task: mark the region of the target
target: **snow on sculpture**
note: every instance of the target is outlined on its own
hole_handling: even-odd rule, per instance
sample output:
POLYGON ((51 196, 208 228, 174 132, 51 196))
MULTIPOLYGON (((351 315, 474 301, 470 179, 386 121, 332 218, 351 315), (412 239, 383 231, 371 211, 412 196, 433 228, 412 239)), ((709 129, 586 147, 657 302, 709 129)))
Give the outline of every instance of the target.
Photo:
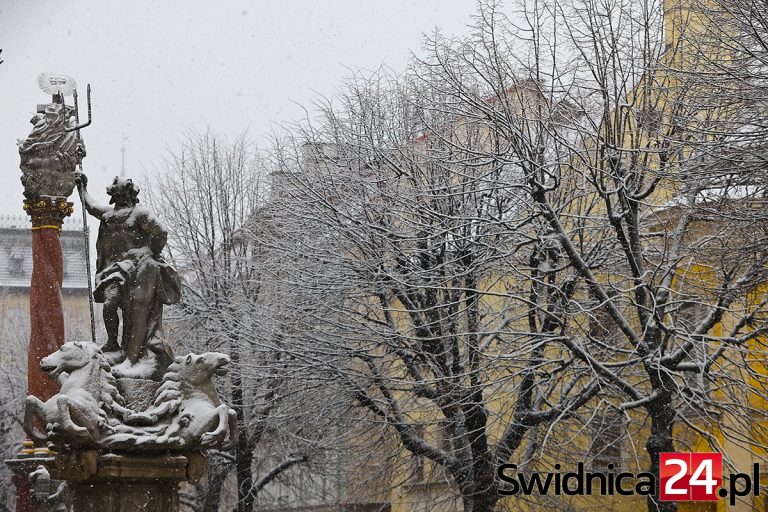
POLYGON ((30 497, 36 512, 70 512, 72 508, 72 498, 69 487, 68 482, 54 482, 48 469, 42 465, 38 465, 36 469, 28 475, 32 492, 30 497))
POLYGON ((158 219, 150 210, 139 205, 139 187, 130 179, 116 177, 107 190, 111 206, 97 204, 87 191, 87 176, 78 172, 74 178, 81 188, 85 207, 90 214, 100 220, 97 242, 96 287, 93 292, 95 301, 103 304, 103 316, 108 338, 103 349, 112 361, 122 363, 114 368, 117 376, 131 378, 158 379, 173 358, 161 335, 163 305, 177 303, 180 298, 180 280, 176 271, 162 259, 161 253, 166 244, 167 232, 158 219), (117 341, 121 329, 122 339, 117 341))
POLYGON ((150 210, 138 204, 138 188, 131 179, 118 178, 108 187, 109 205, 101 206, 91 199, 81 164, 85 152, 79 130, 91 124, 90 84, 88 88, 88 121, 80 125, 75 81, 63 75, 43 74, 40 78, 41 87, 54 96, 50 104, 38 106, 38 114, 32 118, 33 130, 25 140, 19 142, 25 210, 32 217, 34 269, 30 286, 31 333, 28 360, 30 394, 25 403, 24 428, 36 446, 31 460, 25 450, 19 458, 7 461, 14 471, 21 509, 103 512, 145 510, 153 512, 170 512, 179 510, 179 482, 196 482, 205 474, 206 462, 202 450, 210 448, 228 449, 234 445, 238 436, 234 412, 222 403, 212 383, 213 376, 225 373, 229 358, 219 353, 191 354, 176 359, 162 329, 162 307, 180 300, 181 281, 177 271, 162 258, 168 232, 150 210), (91 313, 91 341, 65 341, 61 301, 62 263, 58 232, 64 218, 73 212, 73 204, 66 200, 77 185, 83 207, 84 241, 91 313), (87 212, 100 220, 95 288, 91 291, 87 212), (94 302, 102 303, 108 342, 98 347, 93 311, 94 302), (74 97, 74 108, 65 104, 65 95, 74 97), (30 473, 32 459, 41 465, 30 473))
POLYGON ((65 343, 58 351, 42 359, 40 367, 51 378, 61 380, 61 391, 45 402, 33 396, 27 397, 24 424, 25 430, 37 444, 50 443, 59 450, 91 448, 123 451, 225 449, 233 448, 237 439, 236 413, 222 402, 213 384, 213 376, 226 374, 230 357, 214 352, 174 357, 162 334, 162 307, 179 301, 181 285, 178 274, 160 255, 166 243, 166 231, 151 211, 138 205, 138 187, 129 179, 117 178, 107 190, 113 206, 98 206, 86 191, 87 178, 80 172, 74 178, 81 188, 86 209, 101 221, 97 243, 96 301, 104 303, 104 316, 108 336, 106 346, 99 348, 95 343, 79 341, 65 343))
POLYGON ((216 352, 209 352, 200 355, 190 354, 184 357, 177 357, 169 367, 157 392, 152 408, 126 416, 126 424, 144 426, 110 436, 105 442, 108 446, 126 448, 140 445, 145 449, 187 449, 191 447, 232 449, 237 442, 237 421, 235 411, 222 403, 212 381, 213 375, 226 375, 230 357, 216 352))
POLYGON ((62 385, 61 392, 44 403, 32 395, 27 398, 24 421, 25 432, 38 443, 49 442, 58 448, 89 447, 93 448, 159 450, 215 448, 227 450, 233 448, 237 440, 236 412, 221 402, 212 382, 213 375, 225 375, 230 358, 222 353, 211 352, 177 357, 169 367, 152 405, 147 411, 134 411, 124 406, 124 399, 115 385, 116 381, 101 350, 93 342, 67 342, 59 351, 43 359, 41 366, 51 378, 60 378, 62 385), (35 421, 45 426, 46 432, 40 432, 35 426, 35 421))
POLYGON ((157 414, 161 418, 171 412, 171 421, 168 427, 163 433, 161 439, 177 439, 182 448, 197 444, 205 448, 218 447, 225 449, 233 448, 237 439, 237 421, 235 411, 222 403, 212 383, 212 376, 226 374, 230 358, 222 353, 209 352, 200 355, 190 354, 185 357, 177 357, 166 374, 155 401, 155 408, 149 410, 150 414, 157 414), (170 398, 174 406, 168 411, 163 411, 164 404, 170 398))
POLYGON ((85 155, 82 141, 78 140, 75 131, 75 109, 64 104, 64 95, 70 95, 76 86, 70 77, 42 74, 38 79, 42 88, 53 95, 53 102, 39 107, 38 112, 30 119, 33 129, 26 139, 18 143, 21 160, 22 180, 26 200, 37 201, 42 197, 60 197, 65 198, 72 194, 75 186, 74 177, 78 154, 85 155), (52 79, 57 85, 51 84, 52 79))
POLYGON ((92 342, 78 341, 65 343, 61 349, 42 359, 41 368, 53 379, 61 378, 61 391, 45 402, 34 396, 27 396, 24 420, 24 429, 33 440, 39 442, 61 439, 72 445, 87 445, 98 444, 103 437, 114 430, 124 416, 132 412, 123 406, 124 400, 117 389, 111 369, 98 346, 92 342), (35 427, 34 420, 38 420, 48 432, 42 433, 35 427))

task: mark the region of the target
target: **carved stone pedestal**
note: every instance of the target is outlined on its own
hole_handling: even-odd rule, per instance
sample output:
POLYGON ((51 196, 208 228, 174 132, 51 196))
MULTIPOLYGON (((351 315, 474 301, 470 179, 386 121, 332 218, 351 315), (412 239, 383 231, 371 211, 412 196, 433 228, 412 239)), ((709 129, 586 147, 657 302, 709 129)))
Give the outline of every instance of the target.
POLYGON ((57 459, 57 470, 69 483, 74 512, 131 512, 136 511, 159 512, 174 512, 179 510, 179 484, 184 481, 195 481, 204 474, 207 462, 201 454, 193 452, 141 456, 133 454, 101 453, 93 450, 61 454, 57 459))
POLYGON ((143 411, 149 409, 152 405, 156 393, 161 383, 146 379, 118 378, 116 382, 119 391, 126 401, 126 406, 135 411, 143 411))

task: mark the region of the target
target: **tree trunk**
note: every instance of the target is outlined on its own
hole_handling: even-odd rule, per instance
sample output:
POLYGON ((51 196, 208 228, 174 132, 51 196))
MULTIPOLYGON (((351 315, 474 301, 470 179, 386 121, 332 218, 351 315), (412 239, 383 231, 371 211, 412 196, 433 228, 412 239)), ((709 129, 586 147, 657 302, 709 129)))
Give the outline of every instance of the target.
POLYGON ((219 512, 221 493, 224 482, 231 466, 230 462, 217 462, 209 466, 205 497, 203 504, 202 512, 219 512))
MULTIPOLYGON (((479 297, 476 289, 477 285, 474 275, 469 275, 466 280, 466 300, 468 332, 470 378, 470 389, 469 396, 464 401, 468 404, 464 407, 466 427, 473 459, 472 478, 474 488, 471 496, 472 504, 471 512, 491 512, 498 498, 497 485, 495 478, 495 461, 488 444, 487 428, 488 414, 483 393, 483 386, 478 376, 480 355, 478 347, 479 316, 479 297)), ((466 263, 470 264, 467 257, 466 263)))
POLYGON ((654 476, 657 484, 654 494, 648 496, 647 503, 649 512, 677 512, 677 502, 660 502, 658 497, 660 489, 660 465, 659 456, 661 452, 674 452, 673 431, 675 412, 672 402, 672 397, 669 392, 665 391, 648 406, 647 410, 651 419, 651 432, 646 443, 646 448, 650 458, 649 472, 654 476))
POLYGON ((467 509, 465 500, 465 512, 490 512, 494 509, 498 496, 494 460, 488 445, 486 429, 487 425, 487 413, 484 406, 482 390, 479 386, 472 394, 472 404, 466 412, 466 424, 470 437, 470 445, 473 457, 472 475, 474 484, 471 496, 467 496, 471 503, 471 508, 467 509))
MULTIPOLYGON (((252 512, 255 499, 255 495, 251 492, 253 483, 252 478, 252 470, 251 470, 253 454, 243 434, 238 441, 235 457, 236 459, 236 471, 238 487, 238 499, 237 512, 252 512)), ((238 421, 240 417, 238 412, 238 421)))
POLYGON ((239 348, 234 341, 230 354, 234 370, 232 374, 232 407, 236 411, 239 434, 235 452, 235 465, 238 491, 236 512, 252 512, 255 496, 251 491, 253 486, 252 471, 252 465, 253 451, 250 445, 244 408, 244 391, 241 373, 239 348))
POLYGON ((471 468, 454 468, 452 475, 458 487, 462 498, 463 512, 493 512, 499 498, 497 484, 495 478, 495 471, 496 467, 491 453, 489 451, 479 459, 472 459, 471 468))
POLYGON ((467 495, 462 496, 463 508, 463 512, 493 512, 498 499, 498 495, 487 493, 482 493, 467 496, 467 495))
POLYGON ((471 512, 493 512, 498 499, 498 495, 491 493, 486 489, 479 494, 473 497, 472 502, 472 507, 471 512))

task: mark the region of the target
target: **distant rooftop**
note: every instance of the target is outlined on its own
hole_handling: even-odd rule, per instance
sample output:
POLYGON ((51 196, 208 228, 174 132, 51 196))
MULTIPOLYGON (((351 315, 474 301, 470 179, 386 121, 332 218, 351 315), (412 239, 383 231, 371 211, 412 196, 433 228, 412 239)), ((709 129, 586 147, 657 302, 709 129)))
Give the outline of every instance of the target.
MULTIPOLYGON (((31 229, 31 221, 29 216, 21 214, 19 215, 0 215, 0 229, 31 229)), ((82 231, 82 219, 76 212, 74 215, 66 218, 62 228, 63 231, 82 231)))
MULTIPOLYGON (((29 286, 33 266, 32 249, 32 236, 31 223, 28 216, 23 215, 0 215, 0 290, 9 289, 27 290, 29 286)), ((62 291, 81 293, 87 291, 88 276, 86 270, 84 246, 82 231, 82 220, 76 216, 65 220, 60 238, 61 242, 64 269, 62 291)))

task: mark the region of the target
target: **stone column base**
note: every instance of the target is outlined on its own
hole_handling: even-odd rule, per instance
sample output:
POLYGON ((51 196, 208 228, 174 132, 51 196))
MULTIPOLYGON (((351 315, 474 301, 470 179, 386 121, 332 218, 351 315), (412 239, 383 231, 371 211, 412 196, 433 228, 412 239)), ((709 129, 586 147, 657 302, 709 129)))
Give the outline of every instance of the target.
POLYGON ((58 473, 69 482, 74 512, 127 512, 136 511, 159 512, 175 512, 179 510, 179 483, 186 481, 197 481, 206 471, 206 460, 200 453, 190 452, 155 455, 141 455, 121 453, 102 453, 95 451, 61 453, 56 460, 58 473))

